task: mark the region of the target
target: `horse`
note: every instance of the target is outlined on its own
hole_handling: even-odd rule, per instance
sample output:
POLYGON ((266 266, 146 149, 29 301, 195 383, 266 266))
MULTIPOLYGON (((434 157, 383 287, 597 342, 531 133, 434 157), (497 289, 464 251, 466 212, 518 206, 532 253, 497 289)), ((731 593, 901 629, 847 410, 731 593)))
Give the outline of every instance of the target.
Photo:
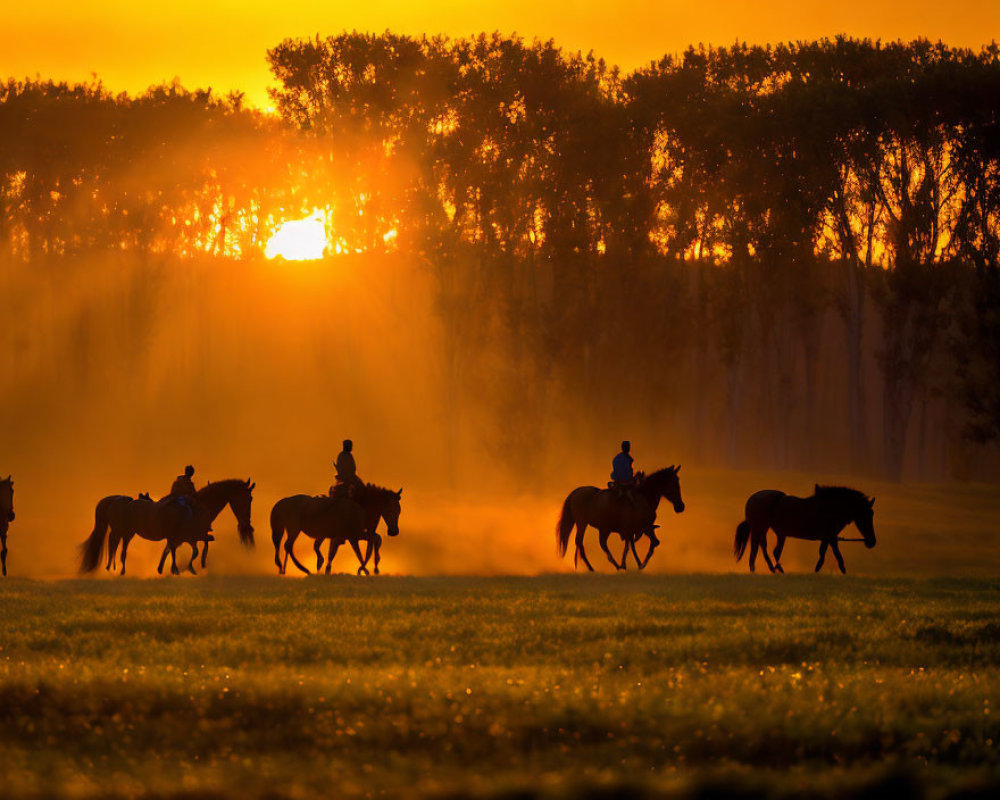
POLYGON ((602 489, 592 486, 577 487, 565 499, 556 531, 557 551, 560 557, 565 557, 571 531, 576 526, 574 566, 582 559, 589 570, 594 571, 584 551, 584 534, 589 524, 598 529, 600 546, 616 569, 625 569, 627 553, 630 547, 640 569, 645 567, 659 541, 654 532, 657 509, 661 498, 671 501, 676 514, 683 512, 685 507, 681 497, 678 475, 680 465, 659 470, 640 480, 634 490, 634 501, 618 498, 614 489, 602 489), (618 532, 625 544, 621 565, 615 560, 608 548, 607 541, 611 532, 618 532), (650 538, 649 550, 644 560, 640 560, 635 548, 635 542, 642 534, 650 538))
MULTIPOLYGON (((401 498, 402 488, 396 491, 365 482, 353 489, 352 497, 365 511, 365 528, 368 533, 368 546, 358 574, 368 574, 367 563, 374 552, 374 574, 379 575, 380 552, 383 539, 376 529, 381 519, 386 523, 388 537, 396 537, 399 533, 398 521, 401 513, 401 498)), ((330 574, 332 562, 340 543, 331 538, 326 563, 326 574, 330 574)), ((318 558, 317 571, 321 568, 321 558, 318 558)))
POLYGON ((366 535, 364 508, 347 496, 315 496, 300 494, 279 499, 272 509, 271 514, 272 541, 275 549, 275 562, 280 574, 285 574, 288 558, 304 573, 310 574, 309 570, 299 562, 294 553, 293 546, 300 533, 304 533, 313 538, 318 570, 322 564, 321 544, 324 539, 331 538, 331 561, 337 547, 345 541, 350 543, 360 563, 364 562, 357 542, 366 535), (284 546, 285 558, 283 563, 280 556, 281 539, 287 534, 284 546))
POLYGON ((2 565, 2 575, 7 576, 7 557, 8 553, 7 538, 9 523, 15 519, 13 504, 13 482, 10 474, 6 479, 0 480, 0 565, 2 565))
MULTIPOLYGON (((155 502, 145 493, 137 499, 122 495, 114 495, 103 498, 95 508, 95 525, 91 534, 80 546, 80 571, 86 573, 97 569, 109 530, 123 543, 121 574, 124 576, 128 542, 136 535, 152 541, 166 541, 172 557, 171 574, 179 574, 175 555, 176 547, 183 543, 207 542, 214 540, 209 533, 211 528, 205 510, 200 507, 186 508, 175 501, 155 502)), ((194 555, 187 569, 193 573, 194 555)))
POLYGON ((788 495, 778 490, 761 490, 750 496, 745 506, 745 520, 737 527, 734 543, 734 555, 739 562, 749 541, 751 545, 749 560, 750 571, 754 572, 756 555, 759 547, 771 572, 784 572, 779 560, 787 537, 820 541, 819 556, 815 571, 819 571, 823 565, 827 548, 832 549, 841 573, 847 572, 838 544, 840 531, 853 522, 861 532, 866 548, 873 548, 876 543, 873 521, 875 497, 869 498, 863 493, 847 487, 823 486, 816 484, 813 496, 805 498, 788 495), (766 536, 769 529, 773 529, 778 539, 774 552, 774 564, 768 556, 766 536))
MULTIPOLYGON (((209 525, 213 523, 222 510, 228 505, 235 517, 240 541, 246 548, 254 547, 254 529, 251 523, 252 492, 256 485, 249 477, 246 481, 239 479, 230 479, 214 482, 209 482, 195 493, 194 501, 204 507, 209 520, 209 525)), ((201 567, 206 568, 208 546, 207 541, 201 552, 201 567)), ((165 546, 157 570, 161 573, 169 548, 165 546)), ((194 551, 192 560, 198 556, 196 545, 191 544, 194 551)))

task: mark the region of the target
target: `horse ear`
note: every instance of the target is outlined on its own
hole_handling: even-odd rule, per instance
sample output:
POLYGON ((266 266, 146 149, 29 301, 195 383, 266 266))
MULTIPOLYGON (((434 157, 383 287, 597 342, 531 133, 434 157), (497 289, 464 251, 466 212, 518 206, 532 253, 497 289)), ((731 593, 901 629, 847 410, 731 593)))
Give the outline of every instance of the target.
POLYGON ((256 483, 252 483, 248 488, 248 491, 252 492, 256 485, 256 483))
POLYGON ((875 501, 875 497, 874 496, 870 498, 869 498, 868 502, 869 506, 873 508, 874 506, 875 501))
POLYGON ((248 477, 247 481, 245 482, 248 487, 251 483, 251 477, 248 477))
POLYGON ((396 493, 396 497, 397 499, 401 499, 401 495, 403 490, 402 487, 396 493))
POLYGON ((681 465, 678 464, 674 469, 674 473, 676 474, 679 473, 680 469, 681 469, 681 465))
POLYGON ((819 492, 820 488, 819 484, 817 482, 814 486, 814 492, 817 493, 819 492))

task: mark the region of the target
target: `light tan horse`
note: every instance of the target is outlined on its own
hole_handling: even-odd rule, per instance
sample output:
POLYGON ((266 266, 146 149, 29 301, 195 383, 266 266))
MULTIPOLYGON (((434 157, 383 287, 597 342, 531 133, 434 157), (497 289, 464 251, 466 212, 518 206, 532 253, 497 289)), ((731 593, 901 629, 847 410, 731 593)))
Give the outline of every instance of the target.
POLYGON ((586 486, 573 490, 565 500, 556 532, 557 550, 561 558, 566 553, 572 528, 576 526, 574 565, 581 558, 589 570, 594 571, 584 551, 584 535, 588 525, 598 529, 600 546, 615 569, 625 569, 629 547, 640 569, 646 565, 659 541, 654 533, 657 509, 661 498, 665 498, 671 502, 677 514, 684 510, 678 478, 679 466, 673 466, 657 471, 642 479, 634 489, 634 499, 620 498, 615 490, 586 486), (616 561, 606 545, 611 532, 617 532, 625 543, 621 565, 616 561), (635 541, 644 534, 650 538, 650 547, 645 559, 640 560, 635 548, 635 541))

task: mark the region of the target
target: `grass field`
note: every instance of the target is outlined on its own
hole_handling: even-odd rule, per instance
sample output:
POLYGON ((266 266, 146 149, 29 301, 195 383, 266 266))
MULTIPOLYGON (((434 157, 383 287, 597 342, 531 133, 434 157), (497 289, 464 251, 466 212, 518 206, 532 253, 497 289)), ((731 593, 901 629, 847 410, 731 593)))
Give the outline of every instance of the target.
POLYGON ((531 578, 253 578, 39 582, 0 580, 0 795, 289 797, 342 796, 664 796, 885 797, 889 791, 929 797, 995 795, 1000 788, 1000 581, 875 579, 833 576, 562 576, 531 578))

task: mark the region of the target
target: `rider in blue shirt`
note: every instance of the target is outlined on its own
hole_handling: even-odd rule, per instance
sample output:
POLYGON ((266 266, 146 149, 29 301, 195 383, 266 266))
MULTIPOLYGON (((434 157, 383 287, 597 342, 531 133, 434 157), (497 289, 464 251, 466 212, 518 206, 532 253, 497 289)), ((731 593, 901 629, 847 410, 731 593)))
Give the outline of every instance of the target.
POLYGON ((630 454, 630 442, 626 440, 622 442, 621 451, 613 458, 611 478, 617 484, 631 484, 634 480, 633 463, 634 459, 630 454))
POLYGON ((634 460, 630 453, 630 441, 624 440, 621 446, 621 451, 613 458, 611 477, 613 487, 616 491, 619 498, 625 497, 634 505, 633 489, 635 485, 635 478, 632 465, 634 460))

